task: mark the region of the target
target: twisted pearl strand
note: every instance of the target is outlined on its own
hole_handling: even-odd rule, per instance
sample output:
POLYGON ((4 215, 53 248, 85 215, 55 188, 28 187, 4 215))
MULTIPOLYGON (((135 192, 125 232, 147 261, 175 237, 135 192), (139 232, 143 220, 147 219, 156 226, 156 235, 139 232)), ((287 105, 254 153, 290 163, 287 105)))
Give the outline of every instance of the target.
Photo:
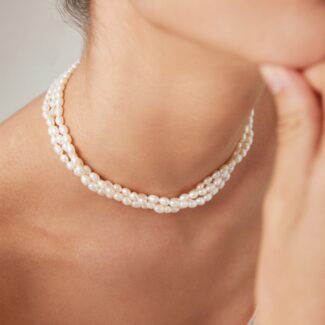
POLYGON ((95 192, 102 196, 121 202, 125 205, 135 208, 151 209, 158 213, 176 213, 185 208, 195 208, 203 205, 210 201, 226 184, 235 168, 245 157, 252 146, 254 135, 253 127, 254 123, 254 110, 251 112, 248 123, 244 129, 243 135, 236 147, 229 161, 201 182, 191 191, 174 198, 161 197, 154 195, 137 193, 127 188, 103 179, 88 166, 83 161, 78 155, 72 141, 68 128, 65 124, 63 114, 63 106, 65 89, 71 75, 79 63, 78 61, 67 71, 56 80, 51 85, 45 97, 42 109, 44 118, 48 126, 48 131, 54 150, 66 167, 73 172, 90 191, 95 192))

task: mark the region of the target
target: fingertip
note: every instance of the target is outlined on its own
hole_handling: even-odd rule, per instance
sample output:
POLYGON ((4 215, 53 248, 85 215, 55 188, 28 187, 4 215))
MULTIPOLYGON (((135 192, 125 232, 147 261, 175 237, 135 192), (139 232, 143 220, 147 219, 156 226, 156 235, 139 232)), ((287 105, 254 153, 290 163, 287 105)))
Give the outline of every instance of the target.
POLYGON ((272 65, 262 65, 260 68, 260 72, 264 80, 271 92, 275 95, 277 95, 284 92, 289 93, 295 93, 295 95, 303 95, 305 90, 309 91, 307 85, 303 78, 297 71, 278 66, 272 65))
POLYGON ((304 71, 304 75, 305 77, 311 85, 316 91, 322 93, 325 89, 325 62, 321 62, 323 63, 320 63, 310 67, 304 71))

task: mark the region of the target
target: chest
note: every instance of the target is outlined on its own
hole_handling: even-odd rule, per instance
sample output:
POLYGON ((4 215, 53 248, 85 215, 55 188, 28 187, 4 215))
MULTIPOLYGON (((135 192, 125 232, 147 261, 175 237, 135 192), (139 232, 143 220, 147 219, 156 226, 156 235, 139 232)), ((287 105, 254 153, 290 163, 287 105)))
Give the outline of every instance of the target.
POLYGON ((3 290, 0 299, 0 318, 6 324, 113 324, 181 324, 190 324, 211 325, 218 324, 223 319, 229 319, 229 311, 235 306, 239 311, 238 317, 246 318, 247 310, 251 310, 254 271, 256 254, 251 248, 255 246, 255 240, 247 241, 245 245, 240 244, 242 239, 235 239, 235 233, 226 235, 212 236, 203 230, 201 236, 195 235, 191 230, 175 231, 175 225, 168 225, 164 222, 142 223, 141 227, 131 223, 114 223, 113 218, 109 224, 105 223, 102 228, 88 226, 88 230, 83 229, 81 237, 55 232, 25 228, 16 228, 16 245, 12 245, 1 254, 1 265, 0 280, 3 290), (221 242, 227 243, 227 250, 221 242))

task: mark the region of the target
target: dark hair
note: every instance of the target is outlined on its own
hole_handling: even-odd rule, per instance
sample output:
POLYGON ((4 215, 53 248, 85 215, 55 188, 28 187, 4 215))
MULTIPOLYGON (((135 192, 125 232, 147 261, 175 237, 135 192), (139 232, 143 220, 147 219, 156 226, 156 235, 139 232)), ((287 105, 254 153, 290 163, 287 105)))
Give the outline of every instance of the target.
POLYGON ((89 21, 89 1, 91 0, 59 0, 58 4, 60 12, 62 13, 63 17, 69 21, 73 20, 72 21, 78 28, 80 31, 85 32, 87 28, 89 21))

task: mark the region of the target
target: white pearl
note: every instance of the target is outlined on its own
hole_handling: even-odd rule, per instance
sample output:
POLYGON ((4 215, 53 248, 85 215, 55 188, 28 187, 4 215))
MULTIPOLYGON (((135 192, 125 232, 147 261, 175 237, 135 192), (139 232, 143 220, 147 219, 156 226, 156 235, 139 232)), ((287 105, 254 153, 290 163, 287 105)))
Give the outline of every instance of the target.
POLYGON ((54 152, 55 150, 56 154, 61 155, 63 152, 63 150, 61 146, 57 145, 54 146, 54 152))
POLYGON ((203 198, 200 198, 196 199, 197 206, 198 205, 204 205, 205 201, 203 198))
POLYGON ((98 188, 97 184, 95 183, 90 183, 88 186, 89 190, 93 192, 97 192, 98 188))
POLYGON ((60 132, 59 131, 57 127, 52 125, 52 127, 51 125, 48 129, 48 132, 50 136, 56 135, 60 132))
POLYGON ((68 133, 68 128, 64 125, 60 125, 59 128, 60 133, 64 135, 68 133))
POLYGON ((225 182, 223 181, 222 180, 219 186, 219 189, 221 189, 225 186, 225 182))
POLYGON ((159 197, 155 195, 150 195, 148 198, 149 202, 154 203, 155 204, 159 202, 159 197))
POLYGON ((239 154, 236 158, 236 162, 239 163, 242 161, 243 157, 240 155, 239 154))
POLYGON ((219 190, 219 188, 215 188, 212 193, 214 195, 218 194, 219 190))
POLYGON ((179 198, 180 200, 185 201, 189 199, 189 195, 187 194, 182 194, 179 198))
POLYGON ((75 165, 79 165, 82 166, 83 164, 82 160, 75 155, 71 155, 70 158, 71 162, 75 165))
POLYGON ((80 166, 76 166, 74 169, 74 174, 77 176, 82 176, 83 174, 83 168, 80 166))
POLYGON ((86 165, 82 168, 84 168, 84 173, 88 175, 91 173, 91 170, 89 166, 86 165))
POLYGON ((184 200, 181 200, 180 203, 180 208, 184 209, 188 207, 189 202, 184 200))
POLYGON ((82 185, 83 183, 86 187, 87 186, 90 184, 90 180, 88 176, 84 175, 82 175, 81 178, 82 185))
POLYGON ((180 204, 179 199, 175 198, 174 198, 170 200, 170 206, 174 208, 179 208, 180 206, 180 204))
POLYGON ((67 155, 63 154, 60 156, 60 160, 64 163, 68 163, 69 161, 69 159, 67 155))
POLYGON ((196 208, 197 206, 197 204, 195 200, 190 200, 188 204, 189 208, 196 208))
POLYGON ((138 194, 134 192, 132 192, 129 197, 130 197, 131 200, 136 201, 139 199, 138 194))
POLYGON ((207 190, 205 189, 203 189, 199 191, 199 195, 202 196, 206 195, 207 194, 207 190))
POLYGON ((48 118, 47 117, 46 122, 49 127, 54 125, 54 120, 52 118, 48 118))
POLYGON ((90 176, 91 180, 95 182, 99 181, 100 179, 99 175, 93 172, 90 174, 90 176))
POLYGON ((221 178, 217 178, 216 180, 215 178, 214 184, 217 186, 221 186, 219 185, 223 182, 221 178))
POLYGON ((126 198, 123 198, 122 202, 125 206, 129 206, 133 203, 132 202, 129 198, 125 197, 126 198))
POLYGON ((162 197, 161 199, 160 197, 159 203, 163 206, 168 206, 170 202, 168 198, 164 197, 162 197))
POLYGON ((114 188, 108 187, 106 187, 105 192, 106 197, 111 198, 113 198, 115 193, 116 192, 112 189, 114 188))
POLYGON ((120 193, 115 193, 114 195, 114 199, 117 201, 122 201, 123 199, 123 195, 120 193))
POLYGON ((98 187, 101 189, 106 189, 107 185, 105 181, 101 180, 100 179, 97 183, 98 187))
POLYGON ((142 206, 140 202, 139 201, 135 201, 131 203, 131 204, 133 208, 140 208, 142 206))
POLYGON ((64 122, 64 120, 62 116, 57 116, 55 119, 55 123, 59 125, 62 125, 64 122))
POLYGON ((189 194, 189 198, 192 199, 194 199, 198 197, 198 191, 194 190, 192 190, 189 194))
POLYGON ((71 143, 72 139, 70 135, 68 134, 64 134, 66 135, 62 135, 61 138, 63 143, 71 143))
POLYGON ((123 188, 121 192, 122 192, 123 195, 128 197, 129 195, 130 197, 131 191, 127 188, 123 188))
POLYGON ((212 182, 213 178, 212 177, 208 177, 204 180, 204 184, 207 185, 208 185, 212 182))
POLYGON ((153 211, 156 205, 154 203, 146 202, 144 203, 143 203, 142 207, 148 209, 152 209, 153 211))
POLYGON ((164 213, 171 213, 172 212, 172 208, 169 206, 165 206, 164 209, 164 213))
POLYGON ((73 170, 74 166, 71 162, 68 162, 66 165, 67 169, 69 170, 73 170))
POLYGON ((122 186, 118 184, 114 184, 113 187, 116 192, 121 192, 122 190, 122 186))
POLYGON ((163 213, 165 212, 163 211, 165 211, 163 206, 159 205, 156 205, 154 209, 155 212, 160 214, 163 213))

